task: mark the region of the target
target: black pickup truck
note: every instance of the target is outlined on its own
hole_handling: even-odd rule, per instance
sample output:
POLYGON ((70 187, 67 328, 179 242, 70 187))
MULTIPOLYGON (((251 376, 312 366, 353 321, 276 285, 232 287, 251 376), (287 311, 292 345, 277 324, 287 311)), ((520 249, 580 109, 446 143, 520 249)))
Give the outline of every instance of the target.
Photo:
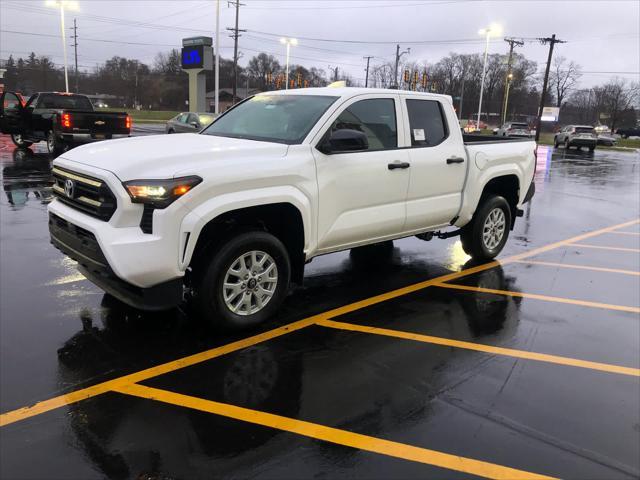
POLYGON ((95 111, 89 98, 83 95, 55 92, 42 92, 33 94, 24 105, 20 94, 5 91, 0 98, 0 132, 10 135, 15 145, 19 147, 28 147, 36 142, 46 141, 49 152, 56 155, 76 145, 100 140, 130 136, 131 120, 126 112, 103 112, 95 111))

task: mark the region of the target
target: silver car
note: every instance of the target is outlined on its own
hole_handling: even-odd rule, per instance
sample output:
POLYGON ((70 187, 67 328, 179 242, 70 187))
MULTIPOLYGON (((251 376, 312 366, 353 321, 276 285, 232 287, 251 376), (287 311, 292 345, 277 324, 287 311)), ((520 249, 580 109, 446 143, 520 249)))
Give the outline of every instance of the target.
POLYGON ((567 125, 554 136, 554 146, 556 149, 559 145, 563 145, 567 150, 572 147, 576 147, 579 151, 583 146, 588 147, 591 152, 596 149, 598 138, 593 126, 581 125, 567 125))
POLYGON ((498 136, 509 137, 524 137, 529 138, 532 136, 528 124, 523 122, 508 122, 498 129, 496 133, 498 136))
POLYGON ((212 122, 216 116, 212 113, 198 113, 182 112, 168 121, 165 128, 165 132, 169 134, 176 133, 197 133, 212 122))

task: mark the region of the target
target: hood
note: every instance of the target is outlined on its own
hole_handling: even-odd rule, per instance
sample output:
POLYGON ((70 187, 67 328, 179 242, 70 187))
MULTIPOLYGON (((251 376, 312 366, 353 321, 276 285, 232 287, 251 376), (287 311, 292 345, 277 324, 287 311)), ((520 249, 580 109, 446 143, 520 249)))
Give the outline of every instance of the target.
POLYGON ((173 178, 179 172, 187 170, 196 170, 215 161, 225 160, 250 156, 262 158, 269 157, 283 157, 286 153, 289 145, 283 144, 196 134, 165 134, 104 141, 89 144, 72 149, 61 156, 62 163, 73 162, 109 171, 116 175, 120 180, 173 178))

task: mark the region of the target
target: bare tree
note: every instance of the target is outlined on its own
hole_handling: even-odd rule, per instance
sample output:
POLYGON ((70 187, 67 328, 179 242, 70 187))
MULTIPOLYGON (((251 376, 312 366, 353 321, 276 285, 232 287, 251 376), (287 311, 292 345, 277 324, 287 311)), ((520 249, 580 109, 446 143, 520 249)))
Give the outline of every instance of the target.
POLYGON ((581 72, 581 66, 572 61, 568 61, 564 56, 559 56, 554 59, 549 80, 551 89, 554 91, 556 99, 556 106, 561 107, 568 93, 578 82, 582 75, 581 72))
POLYGON ((616 77, 609 82, 599 87, 593 88, 595 105, 600 118, 607 119, 611 130, 614 131, 620 120, 621 114, 631 109, 634 105, 640 92, 640 87, 638 83, 628 83, 623 79, 616 77))

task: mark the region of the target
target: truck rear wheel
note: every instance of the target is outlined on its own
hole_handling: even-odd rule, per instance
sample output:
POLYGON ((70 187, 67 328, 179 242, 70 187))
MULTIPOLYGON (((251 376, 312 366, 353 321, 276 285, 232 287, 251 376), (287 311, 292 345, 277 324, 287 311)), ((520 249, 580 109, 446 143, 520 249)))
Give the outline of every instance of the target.
POLYGON ((505 198, 497 195, 492 195, 485 198, 469 223, 462 228, 461 239, 464 251, 477 261, 485 261, 493 259, 500 253, 507 241, 511 224, 511 209, 505 198))
POLYGON ((216 327, 236 330, 253 327, 265 321, 276 312, 288 293, 291 270, 289 255, 285 247, 279 239, 269 233, 260 231, 253 231, 236 235, 221 246, 217 247, 209 263, 196 280, 194 296, 195 307, 207 321, 216 327))
POLYGON ((27 148, 29 147, 34 143, 24 140, 22 134, 11 134, 11 138, 13 143, 18 147, 21 148, 27 148))
POLYGON ((56 136, 53 131, 49 131, 47 135, 46 141, 48 152, 53 155, 57 156, 65 151, 65 146, 56 136))

